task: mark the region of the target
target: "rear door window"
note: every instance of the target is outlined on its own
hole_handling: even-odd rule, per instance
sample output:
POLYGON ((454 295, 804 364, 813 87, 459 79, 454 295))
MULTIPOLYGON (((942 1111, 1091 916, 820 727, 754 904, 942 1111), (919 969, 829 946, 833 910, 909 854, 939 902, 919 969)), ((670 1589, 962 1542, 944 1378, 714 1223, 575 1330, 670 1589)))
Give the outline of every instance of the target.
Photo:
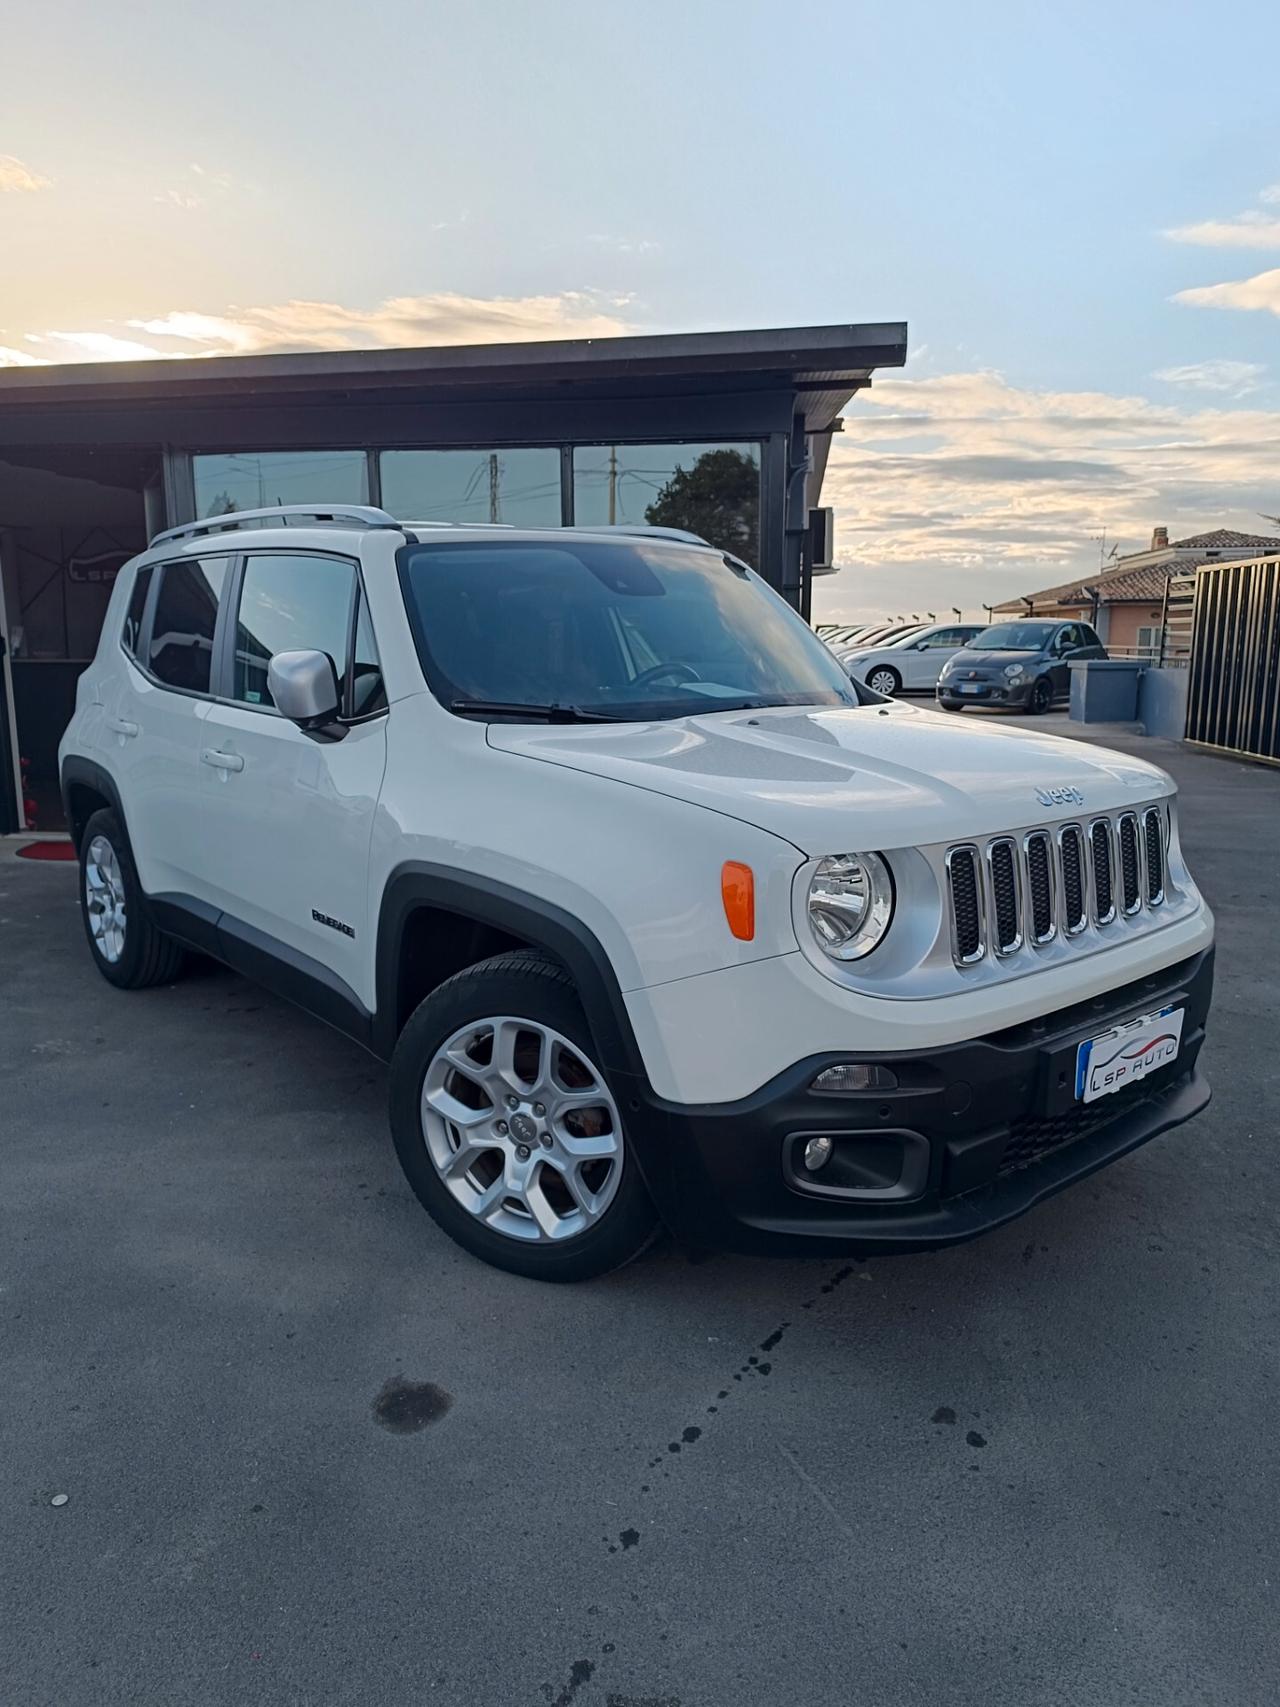
POLYGON ((203 694, 210 692, 214 641, 218 614, 230 560, 225 557, 186 560, 163 565, 150 636, 148 666, 157 680, 176 689, 203 694))

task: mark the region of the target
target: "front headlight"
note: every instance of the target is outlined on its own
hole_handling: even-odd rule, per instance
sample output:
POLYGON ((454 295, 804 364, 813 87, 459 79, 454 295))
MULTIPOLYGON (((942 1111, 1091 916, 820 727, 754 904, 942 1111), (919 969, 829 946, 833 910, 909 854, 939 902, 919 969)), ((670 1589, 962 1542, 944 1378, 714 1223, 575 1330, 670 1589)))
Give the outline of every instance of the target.
POLYGON ((888 866, 878 853, 848 853, 821 859, 810 882, 807 908, 811 931, 819 947, 833 960, 844 962, 859 959, 872 951, 883 938, 893 917, 894 889, 888 866))
POLYGON ((1007 678, 1012 679, 1016 678, 1024 673, 1024 665, 1015 663, 1005 667, 1004 674, 1007 678))
POLYGON ((940 673, 940 679, 949 675, 954 667, 954 659, 948 659, 943 664, 940 673))

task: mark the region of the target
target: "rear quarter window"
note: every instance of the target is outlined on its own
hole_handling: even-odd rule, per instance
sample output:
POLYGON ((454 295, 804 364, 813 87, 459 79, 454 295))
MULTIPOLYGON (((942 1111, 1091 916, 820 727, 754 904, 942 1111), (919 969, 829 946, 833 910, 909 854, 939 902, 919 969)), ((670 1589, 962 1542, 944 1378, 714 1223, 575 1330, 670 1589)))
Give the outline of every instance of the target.
POLYGON ((153 566, 149 565, 136 572, 130 595, 121 638, 125 649, 136 659, 141 659, 142 622, 153 574, 153 566))

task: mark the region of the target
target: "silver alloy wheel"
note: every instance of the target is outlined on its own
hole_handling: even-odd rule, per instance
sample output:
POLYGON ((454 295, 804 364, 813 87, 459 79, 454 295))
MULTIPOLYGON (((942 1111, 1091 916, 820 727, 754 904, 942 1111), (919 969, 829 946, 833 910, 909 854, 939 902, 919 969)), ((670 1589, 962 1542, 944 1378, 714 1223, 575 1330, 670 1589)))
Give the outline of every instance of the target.
POLYGON ((431 1162, 456 1202, 495 1232, 525 1242, 562 1242, 584 1233, 606 1212, 617 1191, 624 1163, 624 1140, 618 1109, 601 1073, 579 1045, 540 1022, 513 1016, 496 1016, 467 1023, 442 1044, 427 1067, 421 1095, 421 1126, 431 1162))
POLYGON ((90 931, 97 950, 109 964, 118 962, 124 950, 126 927, 126 899, 122 873, 114 848, 103 835, 93 837, 86 854, 84 882, 90 931))
POLYGON ((897 688, 897 680, 895 675, 891 670, 881 669, 872 672, 868 679, 868 685, 875 691, 892 697, 897 688))

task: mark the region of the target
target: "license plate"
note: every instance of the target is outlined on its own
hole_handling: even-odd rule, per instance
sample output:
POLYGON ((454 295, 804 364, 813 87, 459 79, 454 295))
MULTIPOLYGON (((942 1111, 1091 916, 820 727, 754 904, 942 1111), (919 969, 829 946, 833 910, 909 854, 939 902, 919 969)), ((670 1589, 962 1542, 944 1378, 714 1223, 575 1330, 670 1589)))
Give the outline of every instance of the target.
POLYGON ((963 695, 979 695, 983 690, 983 684, 979 683, 961 683, 959 686, 959 692, 963 695))
POLYGON ((1127 1022, 1081 1044, 1077 1052, 1076 1099, 1087 1103, 1122 1089, 1172 1062, 1178 1056, 1185 1010, 1168 1008, 1127 1022))

